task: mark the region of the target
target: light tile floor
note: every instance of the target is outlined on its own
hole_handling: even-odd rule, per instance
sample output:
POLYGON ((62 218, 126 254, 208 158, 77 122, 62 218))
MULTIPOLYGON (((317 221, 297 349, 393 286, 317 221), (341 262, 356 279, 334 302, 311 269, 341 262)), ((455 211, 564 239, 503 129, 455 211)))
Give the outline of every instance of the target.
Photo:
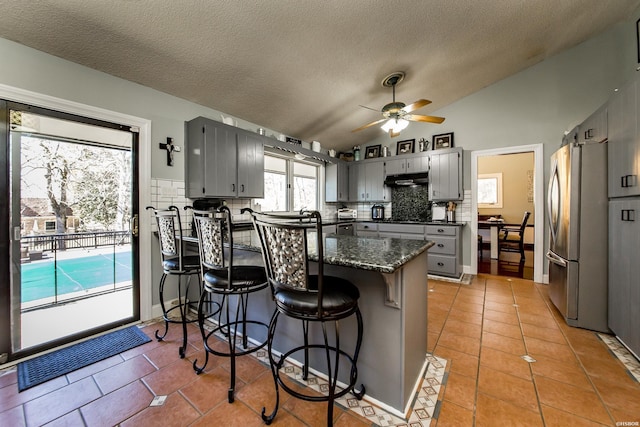
MULTIPOLYGON (((640 385, 595 332, 568 327, 549 302, 545 286, 528 281, 481 274, 468 285, 429 280, 429 317, 428 330, 429 350, 444 367, 437 401, 429 418, 407 422, 406 426, 564 426, 637 425, 640 420, 640 385)), ((15 368, 0 371, 0 425, 22 426, 29 425, 143 426, 147 425, 244 426, 263 425, 260 415, 263 406, 272 407, 275 395, 270 370, 255 357, 242 357, 238 363, 238 384, 235 404, 226 402, 229 360, 213 357, 204 374, 196 376, 191 367, 192 360, 204 357, 199 332, 190 324, 189 350, 185 359, 178 358, 179 328, 171 328, 167 342, 151 342, 18 394, 15 368), (148 407, 154 395, 168 395, 164 406, 148 407)), ((300 426, 326 426, 326 405, 297 400, 283 393, 280 412, 273 425, 300 426)), ((335 426, 366 426, 380 423, 347 409, 347 405, 335 408, 335 426)), ((151 336, 157 325, 148 325, 144 329, 151 336)))

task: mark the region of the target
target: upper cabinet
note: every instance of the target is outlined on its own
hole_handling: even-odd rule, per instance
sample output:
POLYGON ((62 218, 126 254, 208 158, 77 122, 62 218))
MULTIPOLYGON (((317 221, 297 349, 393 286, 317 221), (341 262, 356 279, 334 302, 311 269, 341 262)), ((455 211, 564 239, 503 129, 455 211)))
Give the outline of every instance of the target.
POLYGON ((608 197, 620 197, 640 195, 640 188, 638 184, 638 176, 640 172, 640 137, 637 124, 638 109, 637 92, 638 87, 637 80, 633 81, 616 92, 610 100, 608 107, 608 197))
POLYGON ((584 121, 579 127, 577 138, 579 143, 599 143, 605 141, 607 138, 607 109, 605 105, 584 121))
POLYGON ((347 202, 349 199, 349 165, 345 162, 339 161, 335 164, 331 163, 326 165, 325 170, 325 202, 347 202))
POLYGON ((264 197, 264 152, 263 137, 256 134, 202 117, 198 117, 186 123, 186 149, 185 168, 186 194, 188 198, 214 197, 225 198, 259 198, 264 197))
POLYGON ((407 155, 407 157, 399 158, 388 158, 385 162, 385 175, 397 175, 411 173, 429 172, 429 157, 427 152, 423 152, 417 154, 407 155))
POLYGON ((349 201, 354 202, 379 202, 390 201, 390 193, 388 188, 384 185, 385 171, 384 159, 376 159, 374 160, 368 160, 357 162, 352 162, 349 166, 349 201))
POLYGON ((462 158, 463 149, 458 147, 454 148, 436 150, 429 152, 430 161, 429 180, 429 199, 432 201, 450 201, 463 199, 462 178, 462 158))

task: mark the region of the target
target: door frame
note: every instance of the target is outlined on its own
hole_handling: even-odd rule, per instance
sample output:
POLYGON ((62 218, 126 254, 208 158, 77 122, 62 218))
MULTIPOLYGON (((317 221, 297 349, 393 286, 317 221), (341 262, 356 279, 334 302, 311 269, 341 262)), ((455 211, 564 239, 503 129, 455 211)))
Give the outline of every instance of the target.
MULTIPOLYGON (((478 232, 478 218, 476 214, 478 210, 477 193, 478 159, 480 157, 521 153, 530 152, 534 152, 534 208, 533 217, 535 226, 534 229, 534 276, 533 280, 537 283, 545 283, 543 278, 544 246, 545 213, 544 198, 544 160, 543 156, 544 144, 537 144, 471 151, 471 158, 471 241, 476 242, 475 237, 478 232)), ((478 263, 477 262, 477 245, 470 243, 469 248, 471 256, 471 274, 477 274, 478 263)))
MULTIPOLYGON (((150 190, 151 174, 151 121, 146 119, 46 95, 6 85, 0 83, 0 98, 7 100, 105 121, 129 126, 139 129, 139 182, 138 201, 140 209, 151 204, 150 190)), ((139 260, 140 314, 140 321, 152 320, 152 289, 151 258, 143 255, 151 253, 151 222, 149 216, 140 211, 138 215, 139 227, 139 251, 141 255, 139 260)))

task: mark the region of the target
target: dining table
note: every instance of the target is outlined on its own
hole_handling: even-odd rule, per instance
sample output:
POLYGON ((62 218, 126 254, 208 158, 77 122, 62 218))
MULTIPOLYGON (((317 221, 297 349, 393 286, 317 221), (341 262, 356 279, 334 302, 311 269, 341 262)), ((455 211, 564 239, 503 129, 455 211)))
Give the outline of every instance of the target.
POLYGON ((498 259, 499 253, 498 247, 498 243, 499 231, 506 225, 502 219, 498 219, 494 220, 478 220, 478 229, 490 229, 490 257, 493 259, 498 259))

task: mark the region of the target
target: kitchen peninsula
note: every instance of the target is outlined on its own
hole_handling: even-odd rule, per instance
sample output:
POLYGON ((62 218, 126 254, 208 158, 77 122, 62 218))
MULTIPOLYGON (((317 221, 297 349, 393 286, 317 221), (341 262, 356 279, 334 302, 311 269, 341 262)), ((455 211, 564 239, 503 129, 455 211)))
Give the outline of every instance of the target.
MULTIPOLYGON (((349 280, 357 286, 360 292, 359 305, 363 316, 364 328, 363 342, 358 363, 358 385, 365 384, 367 399, 400 416, 406 414, 426 367, 427 339, 427 251, 434 243, 429 241, 378 237, 362 237, 324 234, 324 267, 325 275, 339 276, 349 280)), ((291 319, 281 318, 274 345, 274 349, 290 347, 301 340, 300 323, 291 319)), ((269 321, 274 308, 269 291, 265 291, 250 300, 250 309, 254 315, 269 321)), ((356 322, 344 321, 340 323, 340 345, 348 352, 355 348, 356 322)), ((234 253, 235 263, 251 264, 262 263, 260 252, 252 247, 236 247, 234 253)), ((249 336, 257 340, 264 339, 264 330, 259 328, 249 328, 249 336)), ((319 325, 310 325, 310 335, 317 341, 322 339, 319 325)), ((317 253, 310 248, 311 269, 317 268, 317 253)), ((316 365, 312 359, 312 366, 322 370, 322 365, 316 365)))

